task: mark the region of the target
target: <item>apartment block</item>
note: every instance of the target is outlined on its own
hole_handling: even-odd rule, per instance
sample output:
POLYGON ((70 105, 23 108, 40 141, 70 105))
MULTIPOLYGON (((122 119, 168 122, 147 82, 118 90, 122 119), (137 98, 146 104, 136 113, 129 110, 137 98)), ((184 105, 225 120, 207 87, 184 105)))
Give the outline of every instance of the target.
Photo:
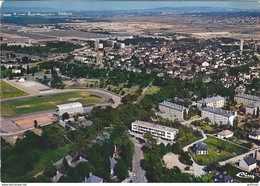
POLYGON ((204 107, 202 106, 205 105, 211 107, 213 107, 220 108, 224 106, 225 102, 225 98, 220 96, 214 96, 216 97, 212 97, 200 100, 197 102, 197 106, 200 108, 204 107))
POLYGON ((241 103, 246 106, 247 105, 260 101, 260 97, 247 94, 239 93, 234 96, 234 99, 238 104, 242 104, 241 103))
POLYGON ((132 123, 131 128, 132 132, 138 133, 141 134, 149 133, 155 137, 159 139, 170 141, 172 141, 176 138, 178 131, 178 129, 173 128, 160 125, 153 123, 137 120, 132 123))
POLYGON ((184 118, 184 112, 188 113, 189 109, 181 105, 176 104, 171 102, 165 101, 164 101, 159 104, 159 109, 162 114, 163 114, 162 117, 173 120, 176 119, 183 120, 184 118))
POLYGON ((201 113, 202 118, 204 118, 208 117, 210 119, 211 123, 219 125, 233 125, 234 120, 237 114, 236 112, 234 113, 230 111, 224 110, 218 108, 208 107, 203 107, 201 113))

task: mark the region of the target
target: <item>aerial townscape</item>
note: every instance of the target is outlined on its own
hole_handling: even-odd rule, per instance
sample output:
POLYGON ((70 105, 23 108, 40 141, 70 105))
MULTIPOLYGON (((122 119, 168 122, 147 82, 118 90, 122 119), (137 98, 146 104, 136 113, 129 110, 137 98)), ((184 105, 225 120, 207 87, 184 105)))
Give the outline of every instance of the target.
POLYGON ((1 53, 1 183, 8 183, 237 183, 259 183, 260 179, 260 31, 260 2, 230 2, 128 1, 3 1, 1 5, 0 41, 1 53))

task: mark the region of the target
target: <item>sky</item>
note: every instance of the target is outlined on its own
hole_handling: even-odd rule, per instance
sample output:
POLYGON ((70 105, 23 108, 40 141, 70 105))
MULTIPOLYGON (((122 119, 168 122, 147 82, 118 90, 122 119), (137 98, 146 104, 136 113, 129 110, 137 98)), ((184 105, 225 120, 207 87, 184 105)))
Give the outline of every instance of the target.
POLYGON ((197 7, 195 6, 202 7, 218 7, 229 8, 253 10, 260 10, 260 3, 256 1, 245 2, 237 1, 179 1, 4 1, 1 8, 14 7, 39 7, 43 8, 43 7, 55 9, 61 11, 88 11, 92 10, 96 11, 105 10, 138 10, 154 8, 165 7, 197 7))

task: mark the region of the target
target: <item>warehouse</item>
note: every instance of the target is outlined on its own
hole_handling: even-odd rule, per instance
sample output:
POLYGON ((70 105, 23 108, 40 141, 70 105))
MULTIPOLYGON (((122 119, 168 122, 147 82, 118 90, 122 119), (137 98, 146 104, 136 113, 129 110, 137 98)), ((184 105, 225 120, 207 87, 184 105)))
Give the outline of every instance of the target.
POLYGON ((79 102, 74 102, 72 103, 57 105, 58 109, 59 109, 58 112, 59 115, 62 115, 67 112, 68 114, 72 114, 79 113, 83 112, 83 105, 79 102))

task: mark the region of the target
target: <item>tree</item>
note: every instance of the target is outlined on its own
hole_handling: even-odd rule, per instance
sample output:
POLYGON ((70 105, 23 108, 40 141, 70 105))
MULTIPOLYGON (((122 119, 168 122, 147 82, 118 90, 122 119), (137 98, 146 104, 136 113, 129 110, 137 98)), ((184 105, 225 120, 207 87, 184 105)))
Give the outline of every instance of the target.
POLYGON ((124 160, 122 158, 118 158, 117 160, 117 164, 115 166, 115 173, 120 180, 124 180, 126 178, 128 171, 128 167, 124 160))
POLYGON ((108 103, 114 104, 115 103, 113 99, 111 97, 108 101, 108 103))
POLYGON ((38 123, 37 120, 34 120, 34 127, 37 128, 38 127, 38 123))
POLYGON ((63 113, 62 118, 63 122, 65 119, 69 119, 69 115, 66 111, 65 113, 63 113))
POLYGON ((57 170, 55 166, 51 164, 50 164, 46 165, 44 172, 43 173, 43 175, 44 175, 48 177, 52 177, 56 175, 56 172, 57 170))

